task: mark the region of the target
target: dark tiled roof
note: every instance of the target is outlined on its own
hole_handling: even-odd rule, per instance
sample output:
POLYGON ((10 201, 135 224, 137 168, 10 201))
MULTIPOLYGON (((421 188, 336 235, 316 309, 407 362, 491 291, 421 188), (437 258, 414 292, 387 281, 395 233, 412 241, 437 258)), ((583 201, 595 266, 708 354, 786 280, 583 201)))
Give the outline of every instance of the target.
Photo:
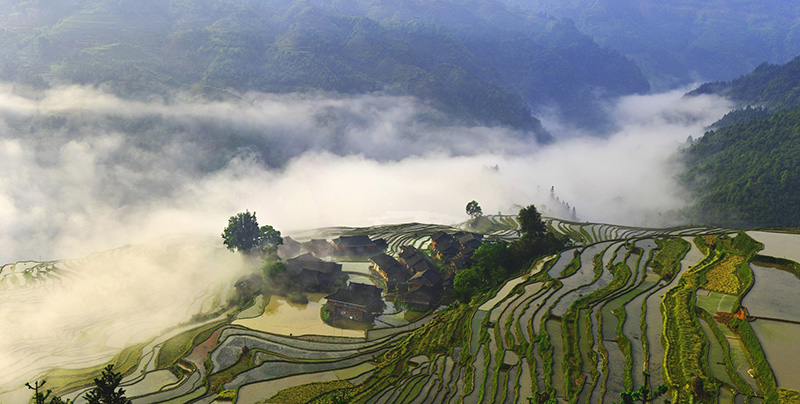
POLYGON ((389 276, 408 276, 408 269, 392 257, 386 254, 379 254, 379 255, 372 257, 371 260, 377 267, 379 269, 386 273, 389 276))
POLYGON ((450 234, 441 231, 434 233, 431 237, 431 241, 435 243, 438 243, 446 240, 454 238, 450 234))
POLYGON ((412 271, 417 272, 424 272, 430 270, 435 270, 436 266, 426 259, 422 259, 415 262, 411 265, 408 266, 412 271))
POLYGON ((367 236, 363 235, 364 236, 342 236, 338 238, 333 240, 333 243, 340 248, 356 248, 375 247, 376 243, 367 236))
POLYGON ((401 247, 401 252, 399 255, 400 258, 406 260, 416 255, 419 251, 416 247, 408 245, 401 247))
POLYGON ((364 307, 371 305, 380 299, 382 289, 378 288, 373 285, 362 284, 358 283, 350 283, 347 288, 341 288, 332 294, 325 297, 328 300, 341 302, 364 307))
POLYGON ((418 285, 424 285, 430 287, 434 286, 442 281, 442 276, 433 270, 428 270, 426 271, 417 273, 409 279, 408 283, 411 285, 417 284, 418 285))
POLYGON ((371 257, 370 260, 377 266, 385 269, 397 264, 399 264, 397 260, 390 256, 384 253, 371 257))
POLYGON ((407 302, 425 305, 429 306, 437 302, 441 299, 442 294, 439 291, 424 285, 416 289, 408 292, 404 297, 407 302))
POLYGON ((454 236, 458 241, 465 249, 469 249, 473 250, 478 248, 482 244, 482 240, 483 236, 479 234, 467 232, 459 232, 454 236))
POLYGON ((293 276, 297 275, 304 270, 310 270, 330 274, 341 271, 342 265, 337 263, 324 261, 314 256, 310 252, 288 260, 287 259, 286 264, 288 271, 293 276))

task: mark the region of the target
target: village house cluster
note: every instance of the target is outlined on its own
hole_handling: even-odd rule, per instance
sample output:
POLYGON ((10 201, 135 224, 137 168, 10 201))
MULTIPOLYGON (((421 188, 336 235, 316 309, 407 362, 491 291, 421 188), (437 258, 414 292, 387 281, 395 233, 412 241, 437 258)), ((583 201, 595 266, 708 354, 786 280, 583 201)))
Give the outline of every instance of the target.
MULTIPOLYGON (((386 253, 387 243, 382 239, 372 239, 367 236, 342 236, 330 241, 315 238, 302 244, 286 236, 278 251, 282 257, 297 255, 285 261, 291 280, 301 286, 303 291, 316 292, 333 290, 346 275, 342 271, 342 264, 325 261, 319 257, 370 257, 371 267, 386 283, 386 293, 394 295, 395 303, 410 309, 425 311, 436 308, 452 287, 453 277, 459 270, 470 267, 472 254, 483 242, 483 235, 467 232, 448 233, 439 231, 431 236, 430 255, 411 245, 402 246, 398 255, 394 257, 386 253)), ((325 297, 327 301, 324 309, 329 316, 371 323, 384 309, 383 290, 373 285, 353 282, 348 282, 325 297)))

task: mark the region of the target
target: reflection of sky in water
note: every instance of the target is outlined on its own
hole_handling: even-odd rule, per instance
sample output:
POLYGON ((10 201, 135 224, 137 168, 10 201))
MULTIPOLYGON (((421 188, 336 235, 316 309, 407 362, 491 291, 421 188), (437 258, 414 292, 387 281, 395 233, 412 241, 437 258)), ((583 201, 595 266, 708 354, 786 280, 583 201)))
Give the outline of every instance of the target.
POLYGON ((800 299, 796 298, 800 285, 800 280, 795 275, 781 270, 752 265, 754 276, 754 282, 752 287, 743 298, 742 305, 746 307, 752 316, 794 321, 800 321, 800 299))
POLYGON ((747 234, 754 239, 764 244, 764 249, 758 252, 759 254, 788 259, 800 263, 800 235, 796 234, 788 234, 754 231, 748 231, 747 234))
POLYGON ((308 294, 309 304, 296 304, 288 302, 285 298, 271 295, 269 304, 265 307, 263 315, 255 318, 237 320, 233 324, 261 331, 284 335, 310 335, 308 334, 353 337, 364 337, 364 331, 339 329, 325 324, 320 317, 320 310, 325 301, 324 294, 308 294))
POLYGON ((800 332, 800 325, 763 320, 756 320, 752 326, 765 352, 767 360, 775 374, 778 387, 793 389, 800 389, 800 379, 796 376, 800 374, 800 341, 797 337, 800 332))

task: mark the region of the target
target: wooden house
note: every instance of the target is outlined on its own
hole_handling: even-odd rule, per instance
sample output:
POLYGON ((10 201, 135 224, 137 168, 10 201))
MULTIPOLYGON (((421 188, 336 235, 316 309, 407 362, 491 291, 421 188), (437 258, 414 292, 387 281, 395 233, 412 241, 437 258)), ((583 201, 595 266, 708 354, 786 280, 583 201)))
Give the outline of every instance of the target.
POLYGON ((441 231, 434 233, 431 237, 431 247, 435 255, 440 259, 451 259, 457 255, 460 250, 460 243, 450 234, 441 231))
POLYGON ((409 291, 410 291, 418 287, 425 286, 436 289, 442 289, 443 285, 443 278, 437 271, 433 270, 427 270, 429 271, 419 272, 412 276, 408 281, 408 287, 409 291))
POLYGON ((397 285, 406 282, 410 276, 410 271, 402 264, 392 257, 384 253, 371 257, 372 267, 386 282, 387 288, 389 291, 393 291, 397 289, 397 285))
POLYGON ((310 241, 303 243, 304 249, 312 254, 317 257, 326 257, 332 255, 333 247, 330 242, 324 239, 311 239, 310 241))
POLYGON ((357 321, 370 322, 374 320, 375 315, 380 314, 383 310, 383 301, 381 298, 382 289, 376 287, 372 285, 350 282, 346 288, 339 288, 336 292, 325 297, 327 301, 324 308, 331 317, 338 318, 344 318, 357 321))
POLYGON ((337 255, 348 256, 370 256, 378 254, 384 251, 387 247, 387 243, 382 239, 372 240, 369 236, 364 235, 360 236, 342 236, 333 240, 334 251, 337 255))
POLYGON ((287 271, 291 280, 300 286, 303 291, 315 292, 319 292, 331 290, 338 279, 346 276, 342 271, 342 265, 337 263, 324 261, 314 256, 310 252, 286 261, 287 271))
POLYGON ((400 255, 399 256, 399 261, 403 263, 407 267, 411 274, 413 274, 431 269, 436 269, 436 267, 427 255, 416 248, 412 246, 402 246, 400 255))
POLYGON ((472 263, 471 258, 473 254, 482 244, 483 236, 479 234, 466 232, 458 232, 453 235, 443 232, 438 232, 431 236, 431 243, 432 249, 438 258, 450 262, 454 270, 456 271, 470 267, 472 263))
POLYGON ((426 286, 422 286, 408 291, 403 297, 403 302, 409 307, 413 309, 425 311, 435 309, 442 298, 442 294, 441 290, 437 290, 426 286))
POLYGON ((406 293, 402 297, 402 301, 407 305, 415 309, 428 310, 435 308, 442 299, 444 291, 443 277, 436 271, 431 269, 423 272, 418 272, 408 280, 406 293))

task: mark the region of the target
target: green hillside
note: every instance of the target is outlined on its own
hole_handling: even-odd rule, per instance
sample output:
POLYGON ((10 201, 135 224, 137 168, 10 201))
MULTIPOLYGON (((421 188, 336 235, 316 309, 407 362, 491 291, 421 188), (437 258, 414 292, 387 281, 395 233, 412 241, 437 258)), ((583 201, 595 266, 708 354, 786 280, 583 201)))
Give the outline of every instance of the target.
POLYGON ((729 82, 718 82, 708 83, 689 93, 690 95, 707 94, 716 94, 730 98, 740 106, 752 105, 764 107, 771 111, 777 111, 795 108, 800 108, 800 56, 782 65, 762 64, 751 73, 740 77, 729 82))
POLYGON ((499 2, 475 0, 461 5, 439 0, 423 5, 359 1, 353 2, 221 0, 202 2, 156 0, 144 1, 75 0, 55 2, 0 2, 0 21, 6 29, 0 31, 0 79, 41 87, 56 83, 96 84, 122 95, 143 98, 156 94, 167 95, 177 88, 214 98, 224 96, 224 90, 278 92, 330 91, 349 94, 379 91, 391 94, 414 95, 468 123, 497 124, 544 133, 530 109, 545 105, 558 105, 566 118, 575 118, 583 125, 593 125, 604 119, 597 102, 609 95, 647 92, 650 86, 636 66, 620 54, 602 48, 570 24, 545 17, 508 12, 499 2))
POLYGON ((796 208, 800 203, 800 110, 791 110, 777 113, 768 118, 758 119, 708 132, 682 153, 687 169, 681 178, 695 196, 695 203, 691 215, 695 222, 709 223, 743 227, 748 226, 793 227, 800 226, 800 211, 796 208))

